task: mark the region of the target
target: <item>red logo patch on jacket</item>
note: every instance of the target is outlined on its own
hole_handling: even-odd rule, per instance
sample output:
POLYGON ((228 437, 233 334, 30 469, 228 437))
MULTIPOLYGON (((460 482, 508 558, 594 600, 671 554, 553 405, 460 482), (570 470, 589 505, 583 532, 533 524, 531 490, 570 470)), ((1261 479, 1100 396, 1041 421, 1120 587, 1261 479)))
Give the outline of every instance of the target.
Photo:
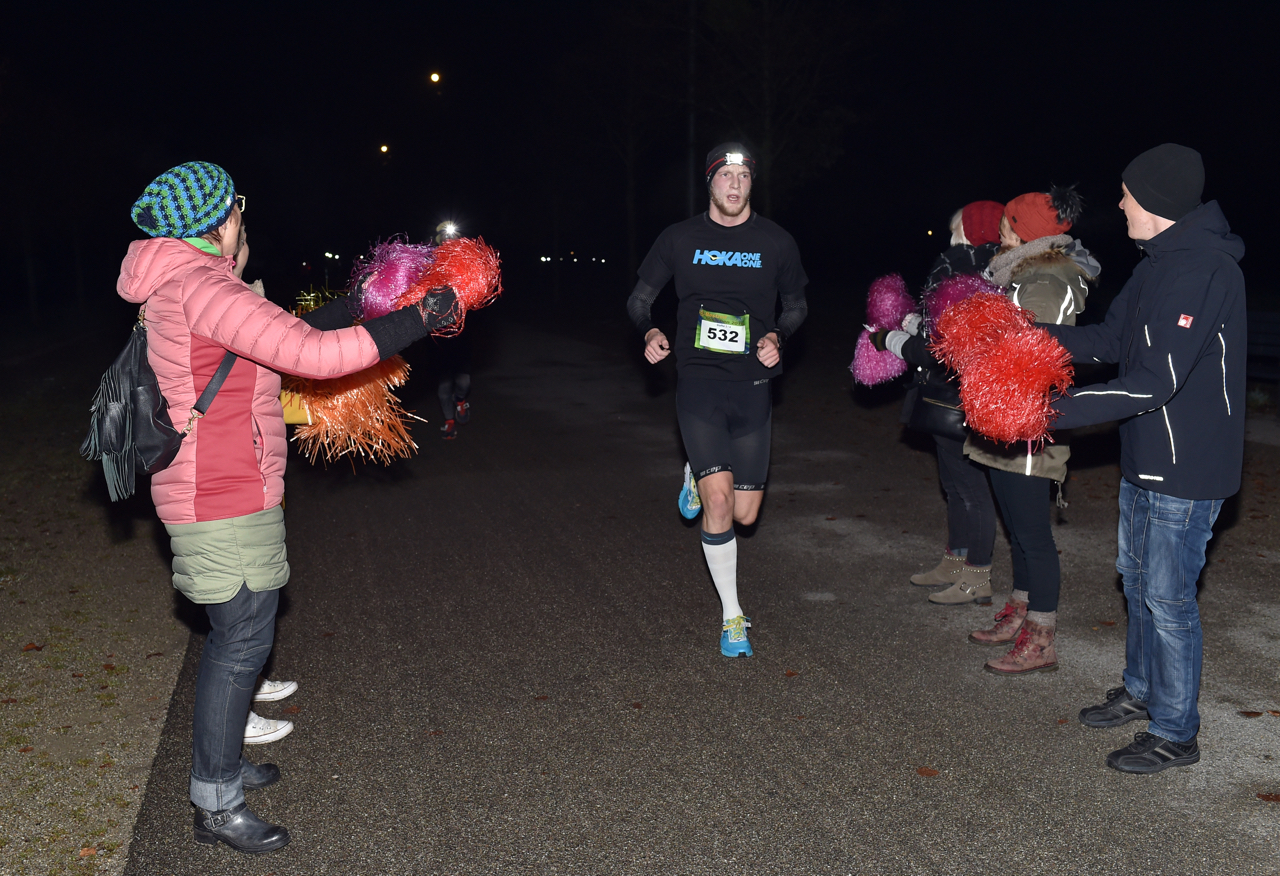
POLYGON ((1192 325, 1194 317, 1186 314, 1181 314, 1177 324, 1179 327, 1190 328, 1192 325))

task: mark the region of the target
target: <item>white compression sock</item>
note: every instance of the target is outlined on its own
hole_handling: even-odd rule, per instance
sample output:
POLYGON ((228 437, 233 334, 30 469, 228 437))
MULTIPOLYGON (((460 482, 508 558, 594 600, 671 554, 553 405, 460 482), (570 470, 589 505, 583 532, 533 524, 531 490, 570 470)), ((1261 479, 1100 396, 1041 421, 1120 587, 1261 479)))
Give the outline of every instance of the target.
POLYGON ((727 620, 743 614, 738 601, 736 576, 737 556, 737 547, 733 529, 721 534, 712 534, 702 531, 702 545, 705 557, 716 588, 722 602, 723 619, 727 620))

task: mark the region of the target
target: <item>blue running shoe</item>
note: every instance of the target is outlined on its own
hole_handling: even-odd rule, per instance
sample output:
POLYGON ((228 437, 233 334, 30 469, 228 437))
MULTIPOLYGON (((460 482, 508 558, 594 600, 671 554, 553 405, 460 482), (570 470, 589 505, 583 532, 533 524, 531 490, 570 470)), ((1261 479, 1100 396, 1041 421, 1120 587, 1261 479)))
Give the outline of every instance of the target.
POLYGON ((684 484, 678 500, 680 512, 684 518, 691 520, 697 517, 701 509, 701 503, 696 484, 692 476, 690 464, 686 463, 684 470, 684 484))
POLYGON ((721 653, 727 657, 750 657, 753 653, 745 628, 751 626, 750 619, 740 615, 724 621, 720 643, 721 653))

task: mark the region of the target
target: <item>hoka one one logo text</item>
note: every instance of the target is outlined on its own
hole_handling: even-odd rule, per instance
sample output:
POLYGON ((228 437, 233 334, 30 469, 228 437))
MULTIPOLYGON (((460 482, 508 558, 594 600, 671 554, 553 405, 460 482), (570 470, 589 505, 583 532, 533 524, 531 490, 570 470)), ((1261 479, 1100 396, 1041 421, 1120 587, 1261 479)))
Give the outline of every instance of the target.
POLYGON ((692 264, 699 264, 761 268, 761 254, 757 253, 704 250, 695 250, 692 264))

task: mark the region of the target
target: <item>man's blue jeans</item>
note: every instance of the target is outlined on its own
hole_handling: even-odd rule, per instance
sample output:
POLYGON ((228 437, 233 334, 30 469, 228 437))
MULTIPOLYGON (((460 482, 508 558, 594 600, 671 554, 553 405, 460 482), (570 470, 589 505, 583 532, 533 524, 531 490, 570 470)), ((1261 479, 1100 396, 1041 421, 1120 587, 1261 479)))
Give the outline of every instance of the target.
POLYGON ((244 801, 241 773, 241 754, 246 720, 258 676, 273 645, 276 613, 279 599, 279 590, 255 592, 243 586, 228 602, 204 605, 211 625, 202 654, 197 681, 193 724, 190 796, 193 803, 209 812, 231 808, 244 801))
POLYGON ((1122 575, 1129 614, 1124 685, 1131 696, 1146 702, 1150 716, 1149 733, 1178 742, 1187 742, 1197 735, 1200 721, 1197 704, 1203 653, 1203 637, 1196 598, 1198 578, 1205 562, 1205 551, 1223 500, 1186 500, 1147 490, 1121 478, 1117 570, 1122 575))

